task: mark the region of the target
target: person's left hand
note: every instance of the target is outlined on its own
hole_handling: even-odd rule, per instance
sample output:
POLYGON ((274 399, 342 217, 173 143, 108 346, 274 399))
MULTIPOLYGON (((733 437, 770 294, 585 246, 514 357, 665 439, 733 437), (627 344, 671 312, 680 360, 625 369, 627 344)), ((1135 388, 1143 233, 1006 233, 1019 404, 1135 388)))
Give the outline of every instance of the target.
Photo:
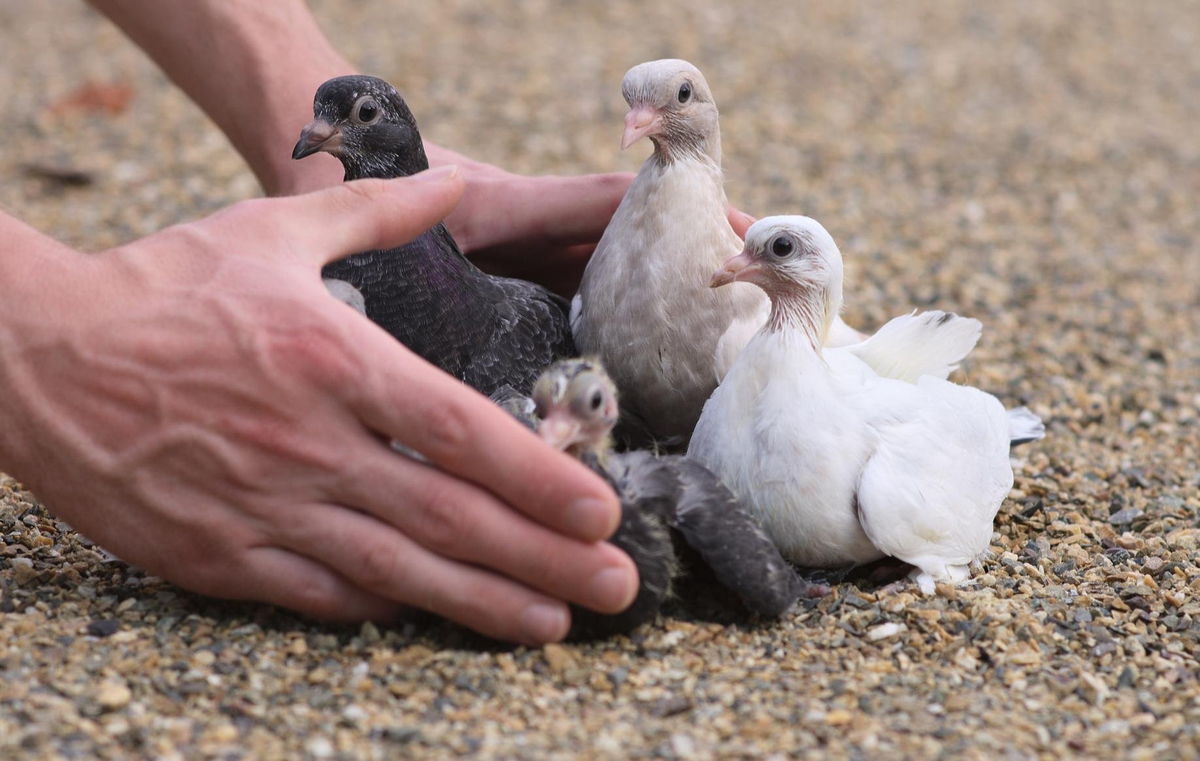
MULTIPOLYGON (((635 176, 629 172, 572 176, 520 176, 426 142, 426 150, 432 167, 450 163, 457 165, 467 184, 462 201, 444 222, 461 248, 475 264, 489 273, 534 281, 568 297, 575 293, 588 260, 635 176)), ((280 186, 267 188, 272 195, 289 195, 313 190, 338 183, 343 170, 331 156, 309 162, 291 162, 280 186)), ((755 218, 729 206, 728 219, 735 232, 742 237, 755 218)))
MULTIPOLYGON (((465 253, 481 268, 495 274, 535 281, 567 297, 577 290, 584 268, 635 175, 628 173, 597 174, 576 176, 521 176, 455 154, 453 160, 465 172, 466 191, 459 205, 445 223, 465 253)), ((742 238, 755 218, 729 206, 729 222, 742 238)))

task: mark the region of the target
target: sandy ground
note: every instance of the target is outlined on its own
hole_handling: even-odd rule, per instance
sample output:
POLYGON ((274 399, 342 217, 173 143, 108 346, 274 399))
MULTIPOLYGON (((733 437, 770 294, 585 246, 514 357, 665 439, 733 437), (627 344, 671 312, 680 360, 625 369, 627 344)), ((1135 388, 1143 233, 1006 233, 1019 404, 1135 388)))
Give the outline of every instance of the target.
MULTIPOLYGON (((668 55, 688 58, 704 70, 721 107, 729 197, 751 213, 800 212, 819 218, 840 242, 848 266, 848 322, 869 327, 917 306, 933 305, 983 319, 985 337, 966 370, 969 381, 1046 417, 1051 437, 1018 452, 1016 487, 997 520, 993 560, 970 586, 930 597, 850 585, 768 627, 736 617, 670 616, 629 636, 594 645, 537 650, 489 648, 449 627, 416 622, 394 632, 313 625, 272 609, 205 601, 96 553, 11 480, 0 480, 0 757, 443 757, 455 752, 502 757, 1064 757, 1195 758, 1200 740, 1198 525, 1200 370, 1200 5, 1194 2, 1009 4, 757 2, 735 11, 718 3, 546 2, 358 3, 328 0, 314 5, 329 34, 356 63, 401 87, 429 138, 479 158, 522 172, 569 173, 636 168, 645 148, 619 155, 620 77, 631 64, 668 55)), ((8 211, 80 248, 98 250, 256 194, 257 184, 220 134, 120 35, 77 2, 0 3, 1 204, 8 211), (86 81, 127 83, 134 98, 119 115, 54 111, 52 105, 86 81), (83 187, 39 176, 27 165, 85 173, 83 187)))

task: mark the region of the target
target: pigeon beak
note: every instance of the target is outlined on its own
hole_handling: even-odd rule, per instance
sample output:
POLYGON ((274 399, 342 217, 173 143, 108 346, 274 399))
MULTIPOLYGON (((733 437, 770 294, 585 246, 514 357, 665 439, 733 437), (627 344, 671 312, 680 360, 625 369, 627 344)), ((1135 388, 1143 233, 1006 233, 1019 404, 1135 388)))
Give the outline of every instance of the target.
POLYGON ((660 134, 661 120, 659 112, 655 107, 645 104, 636 104, 624 118, 625 128, 621 143, 621 149, 624 150, 642 138, 651 135, 660 134))
POLYGON ((302 130, 300 138, 293 150, 292 159, 297 160, 322 151, 335 154, 342 144, 342 132, 324 119, 315 119, 302 130))
POLYGON ((581 425, 568 414, 563 412, 552 412, 539 423, 538 434, 549 446, 562 451, 577 443, 581 425))
POLYGON ((710 284, 710 288, 717 288, 738 281, 752 281, 754 276, 762 272, 762 264, 747 251, 743 251, 742 253, 729 259, 712 277, 710 284))

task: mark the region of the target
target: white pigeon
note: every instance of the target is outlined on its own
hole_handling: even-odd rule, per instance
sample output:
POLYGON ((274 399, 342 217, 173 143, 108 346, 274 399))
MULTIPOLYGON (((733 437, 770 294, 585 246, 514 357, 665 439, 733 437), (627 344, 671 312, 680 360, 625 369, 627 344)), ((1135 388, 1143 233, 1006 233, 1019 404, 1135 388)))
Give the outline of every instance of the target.
POLYGON ((812 218, 796 216, 764 218, 749 229, 744 251, 712 276, 713 287, 739 281, 755 283, 769 295, 772 304, 768 321, 742 351, 703 410, 687 454, 709 468, 754 512, 786 558, 804 566, 841 567, 893 556, 911 564, 921 590, 932 592, 934 581, 961 582, 989 547, 993 520, 1014 480, 1009 458, 1010 441, 1041 438, 1041 421, 1024 409, 1008 413, 994 396, 944 379, 952 367, 946 358, 963 357, 978 337, 978 322, 940 313, 899 317, 862 345, 843 349, 825 349, 825 340, 842 301, 842 259, 830 234, 812 218), (887 366, 894 378, 883 377, 871 365, 887 366), (873 354, 870 365, 860 354, 873 354))
MULTIPOLYGON (((718 379, 714 375, 714 353, 723 335, 735 325, 722 350, 734 356, 765 319, 768 302, 759 290, 744 284, 714 292, 706 286, 713 270, 741 249, 742 241, 727 222, 728 204, 723 185, 718 111, 702 72, 686 61, 671 59, 639 64, 626 73, 621 90, 631 109, 626 116, 622 150, 647 136, 655 146, 615 213, 587 267, 572 307, 572 331, 579 352, 599 357, 622 393, 622 438, 627 438, 632 423, 658 442, 685 443, 718 379)), ((841 341, 861 341, 862 336, 842 325, 841 341)))

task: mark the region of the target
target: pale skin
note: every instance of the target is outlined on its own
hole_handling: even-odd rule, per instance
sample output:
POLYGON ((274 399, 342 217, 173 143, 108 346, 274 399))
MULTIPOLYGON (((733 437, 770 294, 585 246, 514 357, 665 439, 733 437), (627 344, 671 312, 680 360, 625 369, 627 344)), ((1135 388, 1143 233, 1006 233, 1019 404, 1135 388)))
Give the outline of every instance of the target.
POLYGON ((269 602, 324 619, 393 621, 407 606, 428 609, 492 637, 531 644, 559 640, 569 629, 568 601, 604 612, 622 611, 637 593, 636 569, 625 555, 604 541, 619 521, 619 502, 599 478, 510 419, 478 394, 416 357, 377 327, 325 294, 319 275, 322 264, 357 251, 392 247, 414 237, 443 217, 468 252, 495 270, 543 272, 543 281, 569 289, 629 182, 628 175, 522 178, 427 143, 433 170, 415 178, 343 184, 335 160, 291 162, 288 149, 311 116, 312 95, 324 79, 354 70, 331 49, 301 1, 196 0, 190 4, 94 0, 224 130, 270 194, 293 197, 254 200, 87 257, 10 217, 0 217, 0 469, 22 479, 52 511, 121 558, 193 591, 220 597, 269 602), (433 465, 420 464, 389 449, 392 438, 428 456, 433 465))

